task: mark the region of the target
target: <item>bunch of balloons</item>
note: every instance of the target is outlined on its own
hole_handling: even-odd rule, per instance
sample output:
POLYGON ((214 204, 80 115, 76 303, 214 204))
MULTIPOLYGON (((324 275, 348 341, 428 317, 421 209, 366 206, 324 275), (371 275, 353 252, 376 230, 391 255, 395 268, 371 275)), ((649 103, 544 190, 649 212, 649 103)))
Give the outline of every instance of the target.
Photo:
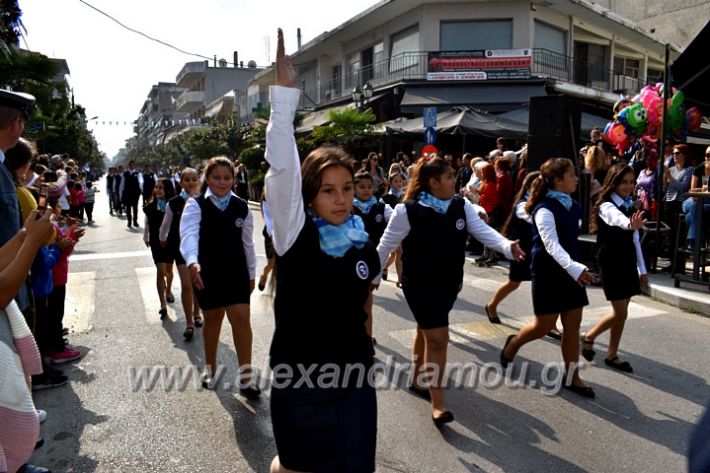
MULTIPOLYGON (((628 153, 631 148, 638 148, 641 139, 648 141, 655 141, 660 138, 663 121, 663 83, 658 83, 654 86, 647 85, 634 98, 622 97, 614 106, 614 121, 608 123, 603 134, 604 139, 617 147, 620 154, 628 153)), ((685 111, 684 102, 685 98, 683 92, 673 88, 671 97, 668 101, 665 120, 667 127, 677 141, 685 141, 688 133, 700 129, 702 118, 700 111, 695 106, 685 111)))

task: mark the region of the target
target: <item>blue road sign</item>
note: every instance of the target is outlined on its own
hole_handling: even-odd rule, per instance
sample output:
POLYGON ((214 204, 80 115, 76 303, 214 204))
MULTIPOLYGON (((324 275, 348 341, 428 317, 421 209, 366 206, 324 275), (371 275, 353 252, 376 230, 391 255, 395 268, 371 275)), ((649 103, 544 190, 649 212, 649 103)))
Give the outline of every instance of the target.
POLYGON ((432 127, 428 127, 425 129, 424 136, 425 144, 435 144, 436 140, 436 130, 432 127))
POLYGON ((423 125, 427 128, 432 127, 436 127, 437 111, 436 107, 426 107, 422 109, 423 115, 423 125))

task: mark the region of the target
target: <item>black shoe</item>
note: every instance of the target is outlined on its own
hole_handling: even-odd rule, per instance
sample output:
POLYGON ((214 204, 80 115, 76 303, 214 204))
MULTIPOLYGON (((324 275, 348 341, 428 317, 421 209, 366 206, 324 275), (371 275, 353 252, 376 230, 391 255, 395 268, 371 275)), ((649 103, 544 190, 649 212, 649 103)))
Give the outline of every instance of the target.
POLYGON ((39 449, 40 448, 44 445, 45 442, 43 438, 41 436, 37 441, 35 445, 35 450, 39 449))
POLYGON ((433 421, 436 426, 440 426, 453 421, 454 419, 453 413, 449 411, 444 411, 440 416, 436 418, 432 416, 433 421))
POLYGON ((508 359, 504 354, 505 350, 511 341, 515 336, 516 335, 509 335, 507 338, 503 348, 502 349, 500 355, 500 363, 504 370, 508 367, 508 364, 513 362, 513 360, 512 359, 508 359))
POLYGON ((595 399, 595 394, 592 388, 585 386, 576 386, 572 384, 564 384, 564 388, 573 392, 583 397, 591 399, 595 399))
POLYGON ((474 260, 475 263, 480 266, 485 266, 489 260, 490 259, 488 256, 484 256, 474 260))
POLYGON ((261 394, 260 388, 256 385, 252 385, 245 388, 240 388, 239 390, 241 395, 248 399, 253 401, 259 399, 261 394))
POLYGON ((608 366, 621 371, 628 373, 633 373, 633 369, 629 362, 625 361, 621 362, 618 356, 611 359, 605 358, 604 362, 608 366))
POLYGON ((129 228, 131 228, 131 223, 129 220, 127 223, 127 228, 131 229, 129 228))
POLYGON ((595 350, 593 348, 594 341, 586 339, 586 335, 582 335, 580 339, 582 344, 581 354, 588 362, 592 362, 594 358, 595 354, 595 350), (585 345, 592 347, 591 349, 585 349, 585 345))
POLYGON ((167 309, 165 308, 161 308, 159 311, 160 316, 160 320, 164 320, 168 315, 167 309))
POLYGON ((558 330, 555 328, 548 333, 547 336, 556 340, 561 341, 562 337, 562 333, 558 330))
POLYGON ((166 302, 169 303, 174 303, 175 301, 174 295, 172 294, 170 294, 166 296, 166 302))
POLYGON ((139 227, 139 226, 138 222, 134 220, 133 225, 135 227, 139 227))
POLYGON ((68 381, 68 377, 60 374, 44 374, 40 375, 32 376, 32 391, 44 390, 53 388, 65 385, 68 381))
POLYGON ((215 384, 214 379, 210 376, 203 374, 201 377, 201 382, 202 388, 206 389, 207 390, 215 390, 215 384))
POLYGON ((18 471, 17 469, 17 473, 51 473, 51 470, 45 468, 39 467, 29 464, 24 464, 18 471))
POLYGON ((431 401, 431 395, 429 389, 426 389, 414 386, 415 385, 410 385, 408 388, 409 391, 414 394, 428 401, 431 401))
POLYGON ((183 335, 185 341, 191 341, 193 337, 194 333, 194 327, 187 327, 184 332, 183 335))
POLYGON ((486 304, 484 308, 489 321, 493 324, 502 324, 501 320, 497 314, 493 316, 491 316, 491 312, 490 312, 488 304, 486 304))
POLYGON ((62 331, 62 335, 66 336, 67 335, 69 334, 69 329, 65 327, 62 331))

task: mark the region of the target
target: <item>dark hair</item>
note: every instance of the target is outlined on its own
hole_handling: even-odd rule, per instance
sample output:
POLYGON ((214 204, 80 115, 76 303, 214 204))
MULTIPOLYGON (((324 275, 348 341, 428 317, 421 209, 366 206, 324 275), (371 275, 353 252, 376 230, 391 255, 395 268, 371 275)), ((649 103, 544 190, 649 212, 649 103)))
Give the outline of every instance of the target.
POLYGON ((358 171, 354 176, 354 181, 356 184, 361 180, 370 180, 374 184, 374 180, 372 176, 369 172, 365 171, 358 171))
POLYGON ((598 195, 597 195, 590 221, 590 233, 596 233, 598 229, 598 216, 600 207, 621 183, 625 175, 629 173, 635 175, 633 168, 623 163, 618 163, 611 166, 607 172, 602 188, 598 195))
POLYGON ((495 161, 494 166, 502 171, 507 172, 509 172, 511 168, 510 162, 507 157, 502 156, 504 157, 498 157, 495 161))
POLYGON ((305 207, 308 207, 317 196, 321 186, 323 172, 327 169, 334 166, 340 166, 348 170, 354 181, 354 174, 352 164, 352 159, 343 148, 335 146, 322 146, 310 152, 303 162, 301 167, 302 181, 302 195, 305 207))
POLYGON ((523 181, 520 189, 515 197, 513 201, 514 205, 513 209, 509 214, 507 219, 500 233, 510 238, 509 231, 510 224, 515 215, 515 207, 519 201, 523 198, 527 191, 529 192, 535 179, 540 176, 540 172, 535 171, 526 175, 523 181))
POLYGON ((548 191, 553 189, 555 180, 562 180, 566 172, 570 169, 574 169, 574 164, 567 158, 550 158, 541 165, 540 170, 540 175, 533 181, 528 201, 525 208, 526 212, 532 214, 534 209, 545 197, 548 191))
POLYGON ((204 176, 206 180, 214 170, 216 168, 219 166, 223 166, 228 168, 231 172, 231 173, 234 178, 235 172, 234 165, 230 159, 225 156, 216 156, 209 159, 204 170, 204 176))
POLYGON ((691 150, 689 146, 681 143, 682 144, 677 144, 673 145, 673 148, 678 150, 679 153, 685 155, 684 167, 690 166, 693 162, 693 158, 691 150))
POLYGON ((94 185, 93 184, 91 181, 87 181, 86 183, 86 187, 89 188, 90 188, 94 185))
POLYGON ((80 182, 75 182, 73 186, 74 190, 80 191, 83 190, 83 187, 80 182))
POLYGON ((35 154, 31 143, 21 138, 15 145, 15 146, 7 150, 5 154, 6 163, 13 175, 13 179, 16 185, 19 185, 19 176, 17 176, 17 170, 28 163, 31 162, 35 154))
MULTIPOLYGON (((176 194, 175 189, 173 182, 171 178, 159 178, 156 184, 158 183, 162 183, 165 195, 164 200, 168 201, 173 198, 176 194)), ((153 193, 149 202, 153 202, 157 198, 155 192, 157 185, 154 188, 153 193)))
POLYGON ((416 199, 420 192, 429 190, 429 180, 433 178, 438 180, 448 170, 453 169, 443 158, 437 157, 435 158, 422 158, 418 160, 410 177, 410 181, 407 186, 407 190, 403 200, 416 199))

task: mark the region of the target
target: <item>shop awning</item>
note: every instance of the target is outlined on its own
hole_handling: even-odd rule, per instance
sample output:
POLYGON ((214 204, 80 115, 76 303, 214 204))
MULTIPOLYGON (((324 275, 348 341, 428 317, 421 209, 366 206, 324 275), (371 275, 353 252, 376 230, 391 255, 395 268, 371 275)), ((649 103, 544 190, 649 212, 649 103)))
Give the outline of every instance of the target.
MULTIPOLYGON (((477 112, 467 107, 456 107, 450 110, 437 114, 437 124, 435 128, 438 133, 445 134, 476 135, 494 138, 501 137, 512 139, 525 139, 528 131, 527 126, 492 114, 485 114, 477 112)), ((407 120, 394 120, 385 124, 385 130, 387 134, 423 134, 425 129, 423 125, 423 117, 407 120)))
MULTIPOLYGON (((603 131, 608 122, 611 121, 611 118, 606 118, 584 112, 581 115, 581 127, 580 132, 582 136, 588 136, 592 129, 592 128, 596 127, 603 131)), ((529 123, 529 107, 521 107, 521 108, 500 114, 499 117, 511 120, 522 124, 527 127, 529 123)))
POLYGON ((445 109, 457 106, 470 106, 493 112, 507 111, 518 108, 528 103, 530 96, 547 95, 543 83, 529 84, 499 84, 483 83, 479 84, 462 86, 429 84, 425 86, 418 87, 408 86, 405 92, 400 106, 402 113, 420 113, 422 107, 429 107, 434 106, 445 109))

